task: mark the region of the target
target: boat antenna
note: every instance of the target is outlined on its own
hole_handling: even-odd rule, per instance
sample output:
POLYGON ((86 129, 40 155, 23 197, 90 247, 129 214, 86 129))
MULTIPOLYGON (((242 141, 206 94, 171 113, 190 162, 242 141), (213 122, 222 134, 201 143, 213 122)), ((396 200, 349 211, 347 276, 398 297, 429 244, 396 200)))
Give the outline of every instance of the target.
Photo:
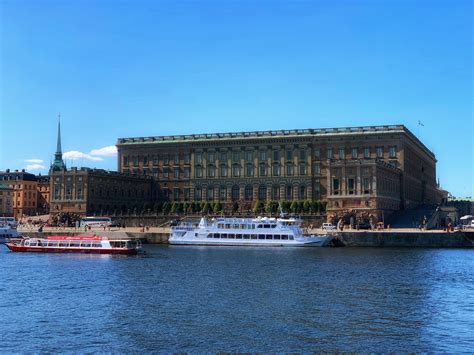
POLYGON ((284 213, 282 207, 281 202, 279 202, 279 208, 280 214, 280 218, 284 218, 285 217, 286 213, 284 213))

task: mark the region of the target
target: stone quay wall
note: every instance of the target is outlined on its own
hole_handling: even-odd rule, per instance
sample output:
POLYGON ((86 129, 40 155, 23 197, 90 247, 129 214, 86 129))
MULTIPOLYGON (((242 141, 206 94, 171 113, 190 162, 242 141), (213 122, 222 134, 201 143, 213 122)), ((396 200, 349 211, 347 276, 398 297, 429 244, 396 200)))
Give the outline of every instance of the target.
MULTIPOLYGON (((359 247, 411 247, 434 248, 474 248, 474 231, 461 231, 449 233, 438 231, 394 230, 386 231, 348 231, 338 232, 337 231, 334 246, 359 247)), ((127 228, 114 231, 110 231, 94 230, 86 232, 72 229, 66 230, 47 230, 42 233, 30 231, 19 231, 22 235, 30 237, 44 237, 52 235, 65 235, 69 236, 84 235, 96 235, 114 238, 141 239, 143 243, 158 244, 167 244, 170 232, 169 228, 152 228, 148 231, 142 232, 142 228, 127 228)), ((306 231, 308 232, 322 234, 321 229, 306 231)))

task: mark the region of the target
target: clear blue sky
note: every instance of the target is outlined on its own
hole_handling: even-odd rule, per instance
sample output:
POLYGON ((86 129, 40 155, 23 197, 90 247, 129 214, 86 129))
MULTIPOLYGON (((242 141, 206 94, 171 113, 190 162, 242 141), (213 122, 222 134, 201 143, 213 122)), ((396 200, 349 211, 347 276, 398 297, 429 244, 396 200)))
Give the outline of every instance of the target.
POLYGON ((438 173, 442 186, 457 196, 473 196, 473 60, 472 56, 473 6, 471 1, 454 0, 444 1, 362 1, 353 0, 337 1, 219 1, 40 1, 0 0, 1 20, 0 170, 28 168, 35 173, 45 173, 55 151, 57 113, 62 112, 63 150, 75 158, 74 165, 116 169, 116 157, 92 151, 115 144, 118 137, 229 131, 332 127, 389 124, 404 124, 434 151, 438 160, 438 173), (419 129, 416 123, 420 120, 425 125, 419 129))

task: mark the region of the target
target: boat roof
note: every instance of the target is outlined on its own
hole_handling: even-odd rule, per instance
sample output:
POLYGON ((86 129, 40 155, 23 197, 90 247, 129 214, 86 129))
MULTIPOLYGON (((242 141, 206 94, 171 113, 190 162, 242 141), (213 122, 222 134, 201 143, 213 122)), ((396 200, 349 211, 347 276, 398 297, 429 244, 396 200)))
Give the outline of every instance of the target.
POLYGON ((48 236, 47 239, 50 240, 102 240, 103 238, 99 236, 48 236))

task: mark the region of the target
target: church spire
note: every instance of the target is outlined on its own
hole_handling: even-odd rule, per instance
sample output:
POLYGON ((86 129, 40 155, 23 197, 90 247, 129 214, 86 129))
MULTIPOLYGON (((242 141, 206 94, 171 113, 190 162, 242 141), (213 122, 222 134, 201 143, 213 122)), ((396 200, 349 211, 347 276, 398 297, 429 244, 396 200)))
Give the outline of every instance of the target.
POLYGON ((66 170, 66 167, 62 158, 61 140, 60 119, 60 113, 58 116, 58 126, 57 143, 57 147, 56 152, 54 156, 54 160, 51 166, 52 171, 57 171, 66 170))

